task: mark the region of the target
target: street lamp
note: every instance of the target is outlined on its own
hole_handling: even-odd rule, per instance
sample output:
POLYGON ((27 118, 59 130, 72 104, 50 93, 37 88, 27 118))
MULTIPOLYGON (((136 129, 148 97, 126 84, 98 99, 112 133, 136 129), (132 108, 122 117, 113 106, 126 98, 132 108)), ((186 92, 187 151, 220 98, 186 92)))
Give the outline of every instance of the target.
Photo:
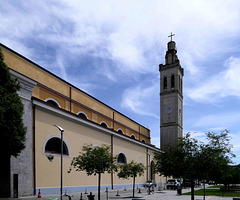
POLYGON ((61 127, 57 125, 53 125, 58 128, 61 133, 61 180, 60 195, 60 200, 62 200, 62 196, 63 182, 63 174, 62 176, 63 168, 63 135, 64 129, 61 127))

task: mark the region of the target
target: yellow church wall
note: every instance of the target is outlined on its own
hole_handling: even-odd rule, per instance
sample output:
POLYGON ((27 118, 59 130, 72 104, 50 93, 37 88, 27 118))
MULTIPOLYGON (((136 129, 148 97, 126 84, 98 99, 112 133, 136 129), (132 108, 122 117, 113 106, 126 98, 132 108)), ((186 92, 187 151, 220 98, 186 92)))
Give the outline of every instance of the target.
MULTIPOLYGON (((35 123, 36 129, 35 133, 36 143, 36 188, 47 187, 59 187, 60 177, 60 155, 55 155, 53 162, 49 162, 49 161, 44 153, 44 145, 51 135, 60 137, 60 131, 53 125, 56 124, 64 128, 63 138, 69 149, 70 156, 64 156, 63 161, 64 165, 63 170, 63 178, 64 186, 91 186, 97 185, 97 176, 87 176, 85 172, 76 172, 74 169, 70 174, 66 173, 70 166, 71 160, 81 152, 84 144, 100 145, 103 144, 111 145, 111 136, 80 124, 74 121, 65 119, 50 112, 46 112, 41 109, 36 108, 35 115, 36 122, 35 123)), ((143 163, 145 167, 147 166, 146 155, 146 147, 138 145, 124 139, 120 139, 115 136, 113 139, 113 155, 115 156, 123 152, 127 158, 127 162, 134 161, 143 163)), ((116 173, 114 176, 114 185, 123 184, 132 184, 132 177, 128 180, 118 178, 116 173)), ((111 185, 111 175, 106 173, 102 175, 102 185, 111 185)), ((147 171, 145 168, 144 176, 136 178, 136 183, 139 184, 146 183, 147 171)), ((160 183, 160 179, 156 177, 156 181, 160 183)), ((152 154, 151 158, 153 158, 152 154)))
POLYGON ((149 139, 141 135, 140 136, 140 140, 139 138, 140 141, 145 140, 145 143, 149 144, 147 143, 149 143, 149 139))
MULTIPOLYGON (((89 144, 98 145, 105 144, 110 145, 111 137, 105 134, 101 134, 94 130, 86 127, 79 124, 45 112, 41 110, 36 109, 36 133, 35 131, 36 139, 36 187, 59 187, 60 175, 60 155, 56 155, 53 162, 49 162, 49 161, 43 152, 43 146, 47 139, 52 135, 56 135, 60 136, 60 132, 57 128, 52 125, 57 124, 61 125, 64 129, 64 140, 69 148, 70 156, 64 156, 63 160, 64 166, 63 174, 64 186, 76 186, 97 185, 97 177, 93 176, 87 176, 85 172, 80 172, 72 171, 72 173, 68 174, 67 171, 69 169, 72 158, 78 155, 81 151, 84 144, 89 144)), ((102 177, 102 184, 108 185, 111 183, 110 174, 104 174, 102 177)))
POLYGON ((141 126, 140 127, 140 133, 144 135, 149 137, 150 135, 150 131, 147 129, 141 126))
POLYGON ((64 109, 68 110, 70 109, 66 109, 69 108, 68 104, 67 104, 65 99, 62 97, 60 97, 54 93, 51 92, 47 90, 40 87, 39 90, 39 99, 44 101, 49 98, 51 98, 57 101, 63 110, 64 109))
MULTIPOLYGON (((160 174, 155 174, 154 178, 155 176, 155 181, 158 183, 165 183, 166 181, 166 177, 162 176, 158 175, 160 174)), ((150 154, 150 163, 153 161, 154 162, 153 158, 155 153, 156 152, 150 149, 148 149, 148 153, 150 154)))
MULTIPOLYGON (((126 156, 127 160, 127 163, 131 162, 132 160, 135 162, 140 162, 144 164, 145 167, 146 165, 146 148, 135 144, 129 141, 123 141, 122 139, 114 137, 113 144, 113 155, 116 156, 121 153, 122 153, 126 156)), ((132 184, 132 178, 128 179, 130 180, 122 179, 118 179, 116 174, 114 174, 114 184, 132 184)), ((143 183, 146 181, 146 171, 145 169, 144 176, 138 177, 136 179, 136 184, 143 183)))
MULTIPOLYGON (((86 107, 90 111, 82 110, 88 115, 89 119, 97 123, 103 121, 107 122, 109 128, 113 128, 113 119, 123 125, 121 128, 126 135, 131 136, 133 133, 139 140, 139 136, 133 131, 139 132, 144 135, 149 136, 149 130, 141 126, 135 122, 127 118, 123 115, 115 111, 104 104, 91 97, 58 78, 30 62, 19 56, 9 51, 4 48, 1 48, 4 55, 4 60, 8 66, 10 68, 34 80, 39 83, 33 89, 33 97, 40 98, 38 99, 44 100, 47 98, 53 98, 60 104, 61 108, 71 111, 76 114, 76 110, 72 110, 76 103, 78 102, 86 107), (71 104, 71 100, 73 101, 71 104)), ((114 127, 114 131, 118 129, 117 127, 114 127)))
POLYGON ((137 140, 139 140, 139 133, 132 130, 129 130, 128 136, 129 135, 130 136, 134 135, 137 140))
POLYGON ((68 85, 57 78, 53 76, 41 69, 36 67, 32 64, 29 62, 27 62, 21 58, 2 48, 2 51, 4 55, 4 60, 8 67, 38 82, 52 89, 57 91, 66 96, 70 95, 69 94, 69 89, 68 85))
POLYGON ((72 111, 75 115, 76 114, 80 112, 84 112, 87 116, 89 120, 92 120, 92 112, 85 108, 74 103, 72 103, 72 111))
POLYGON ((126 127, 117 123, 118 122, 114 122, 114 130, 117 131, 119 130, 117 129, 121 129, 123 132, 123 134, 126 134, 126 127))
POLYGON ((97 123, 100 124, 102 122, 106 122, 108 127, 108 128, 112 128, 112 125, 111 120, 110 120, 107 118, 103 116, 99 115, 98 115, 97 119, 97 123))
POLYGON ((120 114, 116 112, 114 114, 114 120, 120 123, 125 125, 126 126, 127 126, 132 129, 136 131, 139 131, 139 125, 136 123, 132 121, 120 114))
POLYGON ((90 97, 85 94, 80 92, 79 90, 72 88, 71 98, 76 101, 79 102, 84 105, 110 118, 114 117, 113 116, 113 114, 112 109, 111 109, 103 104, 90 97))

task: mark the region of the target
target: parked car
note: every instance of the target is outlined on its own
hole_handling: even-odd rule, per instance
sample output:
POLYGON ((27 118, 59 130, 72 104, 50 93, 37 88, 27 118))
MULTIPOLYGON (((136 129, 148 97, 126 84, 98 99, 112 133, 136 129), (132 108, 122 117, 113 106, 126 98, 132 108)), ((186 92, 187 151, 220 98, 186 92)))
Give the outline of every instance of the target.
POLYGON ((156 187, 157 185, 156 181, 154 180, 148 180, 144 185, 144 187, 154 187, 152 186, 156 187))
POLYGON ((191 187, 191 180, 189 179, 184 179, 182 184, 184 188, 185 187, 191 187))
POLYGON ((172 188, 170 189, 175 189, 182 184, 180 182, 178 179, 168 179, 166 186, 168 190, 169 189, 172 188))
POLYGON ((197 179, 194 180, 195 186, 201 186, 201 181, 197 179))
POLYGON ((210 185, 216 185, 215 181, 211 180, 209 180, 208 183, 210 185))
MULTIPOLYGON (((191 180, 189 179, 184 179, 182 185, 184 187, 191 187, 191 180)), ((201 185, 201 181, 197 179, 195 179, 194 182, 194 188, 196 186, 200 186, 201 185)))

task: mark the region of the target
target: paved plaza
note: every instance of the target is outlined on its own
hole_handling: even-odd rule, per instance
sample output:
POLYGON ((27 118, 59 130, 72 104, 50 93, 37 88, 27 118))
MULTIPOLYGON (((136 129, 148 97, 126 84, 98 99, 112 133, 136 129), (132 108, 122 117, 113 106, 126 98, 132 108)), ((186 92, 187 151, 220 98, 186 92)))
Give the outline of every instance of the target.
MULTIPOLYGON (((135 199, 143 200, 141 199, 150 200, 190 200, 192 196, 188 195, 177 195, 177 190, 161 190, 163 191, 157 190, 155 191, 149 195, 146 188, 141 187, 140 189, 141 193, 139 193, 139 188, 135 190, 135 199)), ((132 200, 132 189, 129 188, 125 191, 124 189, 118 190, 111 190, 108 192, 108 196, 107 198, 107 193, 105 191, 101 191, 101 200, 132 200), (116 195, 121 195, 119 196, 116 195)), ((205 200, 231 200, 234 198, 232 197, 223 197, 211 196, 207 196, 206 195, 205 200)), ((32 196, 28 197, 21 197, 17 199, 21 200, 39 200, 41 199, 36 197, 38 196, 32 196)), ((71 200, 80 200, 80 195, 81 193, 71 193, 71 200)), ((49 198, 59 197, 59 195, 42 195, 42 196, 41 200, 49 200, 49 198)), ((82 193, 82 198, 84 200, 88 200, 88 197, 89 193, 87 194, 82 193)), ((182 194, 190 191, 190 187, 182 190, 182 194)), ((203 196, 195 196, 195 200, 203 200, 203 196)), ((97 200, 97 191, 93 191, 92 194, 95 195, 95 200, 97 200)), ((65 196, 64 195, 63 200, 69 200, 69 198, 65 196)), ((10 200, 10 198, 6 198, 8 199, 0 199, 1 200, 10 200)), ((199 188, 195 188, 196 190, 201 189, 201 187, 197 187, 199 188)), ((13 199, 11 200, 17 200, 15 199, 17 198, 13 199)))

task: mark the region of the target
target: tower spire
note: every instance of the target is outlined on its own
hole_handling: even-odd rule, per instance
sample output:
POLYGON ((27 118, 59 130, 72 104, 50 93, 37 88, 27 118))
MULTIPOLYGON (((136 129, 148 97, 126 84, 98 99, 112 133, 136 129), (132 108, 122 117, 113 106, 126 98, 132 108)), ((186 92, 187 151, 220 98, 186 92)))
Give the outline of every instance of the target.
POLYGON ((176 35, 171 33, 173 32, 170 33, 172 34, 167 37, 171 37, 171 41, 172 41, 172 37, 176 35))

